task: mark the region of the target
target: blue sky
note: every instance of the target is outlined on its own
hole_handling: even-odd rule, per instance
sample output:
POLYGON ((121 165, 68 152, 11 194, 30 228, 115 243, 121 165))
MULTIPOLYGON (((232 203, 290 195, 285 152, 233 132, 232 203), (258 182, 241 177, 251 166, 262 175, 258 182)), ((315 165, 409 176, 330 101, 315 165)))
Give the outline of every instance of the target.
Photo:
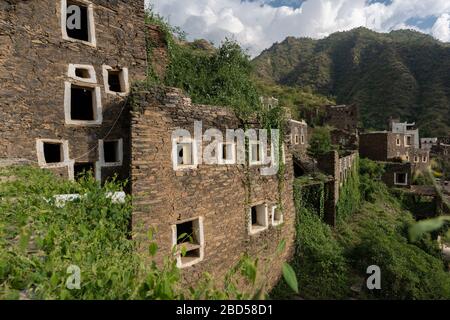
POLYGON ((239 41, 252 55, 256 55, 276 42, 284 40, 287 36, 321 38, 325 37, 334 32, 348 30, 361 26, 380 32, 387 32, 400 29, 412 29, 429 34, 438 39, 445 42, 450 42, 450 0, 147 0, 156 11, 168 19, 170 23, 180 27, 188 33, 189 39, 203 38, 209 40, 215 44, 219 44, 226 37, 233 38, 239 41))

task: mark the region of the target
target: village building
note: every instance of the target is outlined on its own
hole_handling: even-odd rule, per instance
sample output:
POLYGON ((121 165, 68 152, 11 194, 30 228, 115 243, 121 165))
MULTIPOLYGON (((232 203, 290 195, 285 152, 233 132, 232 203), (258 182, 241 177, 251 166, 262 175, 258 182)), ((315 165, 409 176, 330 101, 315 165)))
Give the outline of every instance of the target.
MULTIPOLYGON (((277 147, 270 138, 266 149, 262 143, 258 122, 247 125, 260 135, 248 138, 248 146, 244 148, 244 162, 239 162, 241 141, 236 137, 230 140, 218 140, 215 148, 211 150, 215 164, 206 164, 202 158, 210 143, 202 138, 208 129, 225 137, 230 130, 243 130, 243 123, 230 108, 196 105, 177 88, 138 88, 130 99, 133 84, 146 79, 148 63, 157 65, 157 71, 163 74, 167 60, 167 48, 157 27, 145 25, 144 1, 61 0, 2 2, 0 13, 0 89, 1 95, 0 160, 9 163, 30 163, 69 179, 76 179, 79 174, 89 170, 101 182, 116 175, 130 181, 128 190, 133 196, 132 226, 135 237, 144 253, 150 241, 156 241, 160 249, 156 258, 159 263, 175 249, 177 264, 187 281, 197 281, 206 271, 219 281, 246 254, 259 260, 258 266, 267 277, 269 289, 277 282, 282 272, 282 264, 292 256, 295 232, 295 214, 293 196, 293 149, 305 155, 308 142, 306 123, 296 124, 281 137, 280 157, 275 156, 277 147), (71 29, 67 22, 74 10, 73 6, 80 9, 81 25, 79 29, 71 29), (148 40, 158 45, 149 58, 146 49, 148 40), (283 240, 287 248, 280 254, 276 249, 283 240), (147 239, 149 229, 155 229, 155 239, 147 239), (187 135, 174 138, 173 133, 180 129, 187 135), (201 122, 205 131, 197 132, 194 125, 201 122), (271 174, 263 173, 272 165, 277 166, 271 174), (284 168, 282 177, 276 169, 282 164, 284 168), (189 239, 180 236, 188 233, 189 239), (267 164, 266 159, 276 159, 267 164), (181 254, 183 246, 187 254, 181 254)), ((270 108, 277 106, 277 100, 273 98, 263 102, 270 108)))

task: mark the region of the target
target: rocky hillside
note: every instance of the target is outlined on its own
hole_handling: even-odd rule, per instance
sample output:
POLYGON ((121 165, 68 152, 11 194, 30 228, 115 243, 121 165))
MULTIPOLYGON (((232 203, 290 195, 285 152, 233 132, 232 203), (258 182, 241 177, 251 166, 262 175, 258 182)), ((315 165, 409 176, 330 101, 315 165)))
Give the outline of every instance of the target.
POLYGON ((318 40, 290 37, 266 50, 253 61, 258 78, 270 83, 293 87, 309 88, 313 91, 336 99, 337 103, 356 103, 360 106, 364 124, 367 128, 384 129, 388 116, 395 116, 407 120, 416 120, 425 135, 448 135, 450 131, 450 45, 442 43, 427 35, 412 31, 394 31, 388 34, 380 34, 364 28, 359 28, 351 31, 335 33, 324 39, 318 40))

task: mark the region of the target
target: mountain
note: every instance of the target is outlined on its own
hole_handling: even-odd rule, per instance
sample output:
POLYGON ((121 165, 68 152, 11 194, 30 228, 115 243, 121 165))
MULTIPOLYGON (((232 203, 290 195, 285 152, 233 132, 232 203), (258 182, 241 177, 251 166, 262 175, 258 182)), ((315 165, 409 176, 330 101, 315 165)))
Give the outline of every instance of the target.
POLYGON ((363 122, 366 128, 377 129, 386 129, 387 119, 391 116, 398 117, 406 121, 416 121, 422 131, 422 136, 450 135, 450 46, 422 33, 409 30, 394 31, 390 33, 377 33, 365 28, 358 28, 350 31, 335 33, 324 39, 318 40, 288 37, 283 42, 275 44, 253 60, 257 78, 269 83, 298 88, 307 88, 313 92, 333 98, 340 104, 357 103, 360 108, 363 122))

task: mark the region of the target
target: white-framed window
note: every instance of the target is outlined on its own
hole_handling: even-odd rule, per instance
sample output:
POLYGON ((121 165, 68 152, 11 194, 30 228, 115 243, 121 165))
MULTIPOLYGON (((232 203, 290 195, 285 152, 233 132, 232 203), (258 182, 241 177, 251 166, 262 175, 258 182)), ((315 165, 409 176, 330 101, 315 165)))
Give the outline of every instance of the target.
POLYGON ((185 137, 179 137, 172 141, 172 158, 174 170, 180 170, 193 169, 197 168, 198 164, 197 155, 197 149, 195 141, 191 138, 185 137))
POLYGON ((419 157, 418 156, 414 156, 414 163, 419 163, 419 157))
POLYGON ((397 185, 405 186, 408 185, 408 174, 406 173, 394 173, 394 184, 397 185))
POLYGON ((428 161, 428 157, 427 156, 423 156, 422 158, 422 162, 425 163, 429 162, 428 161))
POLYGON ((94 125, 98 125, 102 124, 103 118, 102 112, 101 93, 100 88, 94 85, 86 83, 87 84, 74 84, 70 82, 65 82, 64 110, 65 114, 65 120, 66 124, 71 125, 87 126, 94 125))
POLYGON ((48 139, 37 139, 36 142, 38 163, 40 167, 45 168, 54 168, 65 167, 70 164, 69 155, 69 149, 67 140, 48 139))
POLYGON ((103 65, 103 75, 105 91, 108 94, 114 94, 122 96, 128 94, 130 90, 128 68, 114 68, 110 66, 103 65))
POLYGON ((275 226, 281 225, 284 221, 284 216, 282 210, 279 209, 278 206, 274 205, 276 206, 272 206, 271 218, 272 220, 272 225, 275 226))
POLYGON ((305 137, 303 133, 301 136, 301 137, 300 141, 303 146, 305 143, 305 137))
POLYGON ((295 145, 298 145, 299 143, 299 136, 297 133, 295 136, 295 145))
POLYGON ((405 147, 407 147, 411 146, 412 142, 412 137, 408 135, 409 136, 405 136, 405 142, 404 140, 405 147))
POLYGON ((249 153, 250 165, 252 166, 256 165, 260 165, 262 164, 263 156, 263 150, 262 145, 260 142, 250 141, 249 144, 249 153))
POLYGON ((249 234, 252 235, 257 234, 263 231, 268 229, 269 220, 268 213, 268 204, 262 203, 251 206, 248 212, 248 220, 249 234))
POLYGON ((188 220, 172 225, 172 238, 173 246, 176 247, 177 268, 186 268, 198 263, 204 259, 204 240, 203 217, 200 217, 188 220))
POLYGON ((64 40, 81 43, 95 47, 96 45, 95 25, 94 18, 94 8, 92 2, 85 0, 61 0, 61 23, 62 37, 64 40))
POLYGON ((99 140, 99 159, 101 167, 109 167, 122 166, 123 162, 123 139, 118 139, 114 140, 99 140))
POLYGON ((218 159, 219 159, 218 163, 221 164, 235 164, 236 162, 236 144, 231 142, 223 142, 218 144, 218 159))
POLYGON ((70 64, 69 63, 68 72, 68 77, 73 79, 74 80, 82 82, 95 84, 97 83, 97 79, 95 70, 93 66, 92 65, 70 64))
POLYGON ((401 139, 397 137, 396 140, 396 146, 401 146, 401 139))

